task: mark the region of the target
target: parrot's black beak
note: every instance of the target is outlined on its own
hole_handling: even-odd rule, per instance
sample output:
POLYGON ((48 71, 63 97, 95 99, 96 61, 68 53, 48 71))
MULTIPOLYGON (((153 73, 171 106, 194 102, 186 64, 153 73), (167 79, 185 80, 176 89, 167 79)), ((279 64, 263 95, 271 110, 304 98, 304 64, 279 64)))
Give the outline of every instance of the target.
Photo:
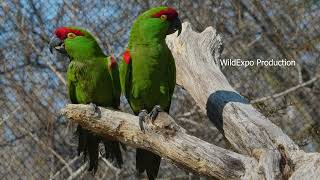
POLYGON ((52 50, 53 52, 53 48, 54 49, 63 54, 67 54, 67 53, 64 47, 64 42, 58 38, 54 36, 55 37, 52 37, 49 44, 50 48, 50 52, 53 53, 52 50))
POLYGON ((181 21, 177 16, 176 18, 172 20, 170 25, 168 34, 171 34, 177 31, 178 31, 178 37, 181 33, 182 29, 182 25, 181 21))

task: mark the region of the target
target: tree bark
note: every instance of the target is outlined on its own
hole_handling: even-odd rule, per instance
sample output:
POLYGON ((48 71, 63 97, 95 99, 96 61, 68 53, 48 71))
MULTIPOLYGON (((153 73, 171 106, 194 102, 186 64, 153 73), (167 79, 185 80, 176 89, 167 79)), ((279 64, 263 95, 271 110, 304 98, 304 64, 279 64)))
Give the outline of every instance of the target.
POLYGON ((203 111, 206 112, 209 118, 239 152, 250 155, 252 155, 254 149, 265 148, 275 149, 278 144, 283 144, 287 149, 294 150, 298 149, 297 145, 279 128, 273 124, 259 112, 253 108, 251 104, 237 92, 233 89, 219 68, 220 63, 219 61, 222 45, 221 38, 212 27, 207 28, 201 33, 194 32, 191 28, 190 24, 185 23, 183 27, 184 31, 179 37, 170 36, 167 41, 175 59, 177 70, 177 83, 186 89, 192 96, 203 111))
POLYGON ((186 130, 176 124, 174 120, 167 114, 161 112, 153 124, 149 119, 145 125, 146 129, 145 132, 141 131, 138 117, 130 114, 99 107, 99 114, 93 112, 91 105, 69 104, 63 109, 63 113, 67 118, 96 133, 110 139, 116 139, 127 145, 147 149, 160 155, 165 158, 170 159, 179 166, 193 171, 197 173, 222 179, 239 179, 246 174, 246 169, 252 169, 253 165, 258 163, 254 159, 219 147, 206 142, 193 136, 186 134, 186 130))
POLYGON ((220 70, 219 60, 222 48, 221 38, 211 26, 201 33, 194 32, 189 23, 184 23, 182 32, 180 36, 172 35, 167 38, 167 43, 174 56, 177 69, 177 83, 186 89, 192 96, 201 109, 206 112, 209 118, 226 138, 238 153, 223 149, 186 134, 185 130, 176 124, 171 117, 164 113, 160 114, 154 124, 148 123, 149 129, 144 133, 140 130, 137 117, 124 113, 100 108, 101 112, 98 116, 91 112, 87 105, 68 105, 63 111, 68 118, 97 133, 109 138, 114 138, 126 144, 136 147, 147 149, 171 160, 178 165, 196 172, 221 179, 317 179, 320 175, 320 153, 305 153, 278 127, 256 110, 250 103, 231 87, 224 75, 220 70))

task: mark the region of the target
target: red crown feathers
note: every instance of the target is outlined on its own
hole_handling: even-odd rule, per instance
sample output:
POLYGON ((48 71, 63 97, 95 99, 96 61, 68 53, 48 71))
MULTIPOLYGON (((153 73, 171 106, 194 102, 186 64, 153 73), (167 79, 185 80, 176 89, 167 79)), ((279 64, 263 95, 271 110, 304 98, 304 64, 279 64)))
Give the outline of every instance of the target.
POLYGON ((152 15, 152 17, 157 18, 161 17, 161 15, 167 15, 167 18, 170 20, 176 18, 178 15, 177 11, 173 8, 170 8, 169 6, 169 8, 162 10, 152 15))
POLYGON ((84 34, 79 30, 66 27, 59 27, 61 28, 57 28, 54 33, 55 33, 55 34, 59 39, 64 40, 66 37, 67 39, 67 34, 69 33, 73 33, 78 36, 83 36, 84 34))

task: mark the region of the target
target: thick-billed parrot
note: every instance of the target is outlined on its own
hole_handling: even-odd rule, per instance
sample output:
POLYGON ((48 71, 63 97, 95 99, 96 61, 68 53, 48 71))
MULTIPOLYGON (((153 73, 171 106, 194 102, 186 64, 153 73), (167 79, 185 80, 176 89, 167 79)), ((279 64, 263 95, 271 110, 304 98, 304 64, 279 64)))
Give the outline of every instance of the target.
MULTIPOLYGON (((70 60, 67 72, 67 85, 68 95, 72 103, 77 104, 91 104, 96 111, 96 105, 98 106, 109 107, 117 109, 120 103, 120 99, 121 91, 119 77, 119 72, 117 64, 115 60, 112 56, 106 56, 101 49, 93 35, 84 29, 77 27, 60 27, 55 30, 54 35, 50 42, 50 50, 54 49, 63 54, 68 56, 70 60)), ((96 172, 98 166, 99 148, 99 143, 104 142, 106 153, 106 158, 110 158, 119 168, 123 163, 120 147, 120 143, 114 140, 105 139, 85 129, 78 125, 77 130, 79 139, 78 142, 78 155, 83 152, 86 160, 87 153, 89 156, 89 171, 93 171, 96 172)))
MULTIPOLYGON (((144 131, 143 122, 147 114, 154 121, 159 111, 169 112, 171 100, 176 82, 176 71, 174 59, 165 41, 166 35, 174 33, 178 30, 178 35, 180 34, 182 27, 177 11, 172 8, 162 6, 153 8, 140 15, 134 22, 131 31, 128 45, 126 50, 123 55, 123 58, 120 64, 120 79, 122 92, 126 97, 134 113, 139 116, 141 129, 144 131)), ((136 168, 139 174, 146 171, 149 179, 155 179, 158 173, 161 160, 160 156, 144 149, 137 149, 136 154, 136 168)))

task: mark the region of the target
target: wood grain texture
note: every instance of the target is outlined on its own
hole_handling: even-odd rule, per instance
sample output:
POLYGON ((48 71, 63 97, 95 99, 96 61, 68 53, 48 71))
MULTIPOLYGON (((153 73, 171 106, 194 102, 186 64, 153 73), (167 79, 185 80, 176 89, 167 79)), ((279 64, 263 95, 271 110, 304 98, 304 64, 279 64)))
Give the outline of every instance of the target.
POLYGON ((147 149, 173 161, 177 165, 197 173, 222 179, 240 179, 248 174, 247 170, 252 169, 257 162, 252 158, 215 146, 193 136, 188 135, 184 129, 175 123, 175 122, 167 113, 160 113, 153 125, 150 120, 146 125, 147 128, 144 134, 140 129, 138 117, 130 114, 103 108, 99 107, 99 116, 92 112, 91 105, 69 104, 62 111, 67 118, 96 133, 108 138, 116 139, 124 143, 133 147, 137 147, 147 149))
POLYGON ((131 146, 147 149, 171 160, 180 167, 205 175, 219 179, 262 179, 271 180, 276 179, 307 180, 320 179, 320 153, 305 153, 278 127, 254 108, 249 102, 233 89, 220 69, 219 60, 223 48, 221 38, 211 26, 201 33, 194 32, 189 23, 183 23, 183 31, 178 38, 175 33, 167 38, 167 43, 172 52, 176 62, 177 72, 177 83, 188 91, 202 111, 206 112, 209 118, 232 145, 237 153, 219 147, 187 134, 185 129, 176 124, 172 118, 166 113, 161 113, 153 124, 148 122, 145 134, 140 130, 137 117, 130 114, 108 109, 100 108, 100 114, 95 114, 88 105, 68 105, 62 111, 67 118, 98 134, 108 138, 113 138, 131 146))
POLYGON ((245 154, 252 155, 254 149, 264 148, 275 149, 279 143, 284 145, 286 149, 293 150, 298 150, 298 146, 279 128, 272 123, 260 113, 244 98, 232 88, 226 78, 220 70, 220 65, 219 60, 222 49, 222 42, 221 38, 212 27, 209 27, 201 33, 194 32, 189 23, 183 23, 183 31, 179 37, 171 36, 167 37, 167 42, 172 52, 175 59, 177 70, 177 83, 186 89, 192 96, 203 111, 206 112, 209 118, 224 135, 234 147, 238 151, 245 154))

